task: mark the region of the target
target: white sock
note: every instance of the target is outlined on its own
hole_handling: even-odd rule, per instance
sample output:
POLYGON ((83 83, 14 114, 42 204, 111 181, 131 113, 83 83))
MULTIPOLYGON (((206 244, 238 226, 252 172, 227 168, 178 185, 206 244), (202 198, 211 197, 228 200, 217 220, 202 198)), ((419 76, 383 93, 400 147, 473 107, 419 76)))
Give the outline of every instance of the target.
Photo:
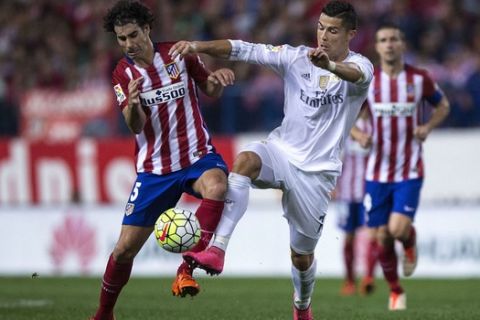
POLYGON ((219 223, 216 229, 212 246, 216 246, 225 251, 228 245, 228 242, 236 226, 246 211, 249 199, 249 192, 251 181, 249 177, 248 177, 231 172, 228 178, 228 188, 225 201, 225 206, 219 223))
POLYGON ((315 259, 311 266, 305 271, 301 271, 297 269, 293 264, 292 267, 292 278, 294 289, 294 304, 298 309, 303 310, 307 308, 310 304, 314 288, 316 272, 316 268, 317 264, 315 259))

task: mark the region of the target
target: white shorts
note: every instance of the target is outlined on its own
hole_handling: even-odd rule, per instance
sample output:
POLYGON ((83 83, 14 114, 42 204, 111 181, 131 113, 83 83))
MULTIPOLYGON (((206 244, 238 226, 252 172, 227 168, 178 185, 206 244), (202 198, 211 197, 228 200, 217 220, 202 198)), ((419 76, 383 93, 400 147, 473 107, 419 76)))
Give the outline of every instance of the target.
POLYGON ((252 184, 257 188, 266 189, 274 188, 283 190, 282 204, 284 215, 290 225, 290 245, 295 252, 302 254, 308 254, 313 253, 317 242, 321 235, 324 222, 332 192, 336 183, 336 175, 330 172, 309 172, 303 171, 290 163, 288 154, 272 142, 268 141, 257 141, 249 144, 241 150, 255 153, 262 159, 262 165, 259 176, 252 184))

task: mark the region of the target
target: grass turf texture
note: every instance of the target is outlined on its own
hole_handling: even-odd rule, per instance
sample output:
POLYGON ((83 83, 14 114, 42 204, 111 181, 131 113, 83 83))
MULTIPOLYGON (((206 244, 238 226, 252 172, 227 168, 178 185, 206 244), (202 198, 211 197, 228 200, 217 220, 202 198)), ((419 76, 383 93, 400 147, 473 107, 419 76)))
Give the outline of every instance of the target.
MULTIPOLYGON (((116 315, 118 320, 135 319, 201 320, 260 319, 292 319, 292 291, 291 280, 287 278, 237 278, 219 277, 198 279, 202 287, 201 293, 193 299, 172 297, 170 290, 171 278, 143 278, 133 277, 126 286, 117 304, 116 315)), ((415 279, 411 280, 401 279, 407 294, 407 311, 387 312, 388 290, 383 280, 377 279, 377 291, 370 297, 340 297, 338 294, 342 280, 318 278, 313 300, 313 309, 316 319, 480 319, 480 304, 477 299, 480 288, 480 279, 445 280, 415 279)), ((47 277, 29 278, 12 278, 0 277, 0 319, 17 320, 35 320, 86 319, 93 314, 97 304, 101 278, 51 278, 47 277)))

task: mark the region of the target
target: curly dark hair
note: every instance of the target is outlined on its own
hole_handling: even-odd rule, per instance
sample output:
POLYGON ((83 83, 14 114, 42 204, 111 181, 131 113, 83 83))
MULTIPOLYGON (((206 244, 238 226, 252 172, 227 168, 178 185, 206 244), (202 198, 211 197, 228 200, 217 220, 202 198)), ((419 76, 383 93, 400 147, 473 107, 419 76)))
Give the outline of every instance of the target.
POLYGON ((357 26, 357 16, 356 12, 354 8, 350 3, 342 1, 333 0, 326 4, 322 10, 322 12, 329 16, 341 19, 344 27, 348 30, 356 30, 357 26))
POLYGON ((116 3, 107 13, 103 18, 104 22, 104 29, 108 32, 114 32, 114 26, 122 26, 129 23, 135 23, 142 27, 148 24, 151 28, 154 20, 154 17, 149 8, 140 2, 128 0, 121 0, 116 3))

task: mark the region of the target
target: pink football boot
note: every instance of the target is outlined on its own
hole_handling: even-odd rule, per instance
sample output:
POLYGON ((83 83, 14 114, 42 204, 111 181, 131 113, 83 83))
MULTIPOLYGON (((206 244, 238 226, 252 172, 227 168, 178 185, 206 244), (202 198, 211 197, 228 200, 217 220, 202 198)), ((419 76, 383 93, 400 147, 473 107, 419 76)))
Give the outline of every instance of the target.
POLYGON ((189 264, 191 268, 200 268, 204 270, 211 275, 216 275, 220 274, 223 270, 225 254, 225 251, 217 247, 213 246, 203 251, 199 252, 187 252, 183 254, 183 260, 189 264))

